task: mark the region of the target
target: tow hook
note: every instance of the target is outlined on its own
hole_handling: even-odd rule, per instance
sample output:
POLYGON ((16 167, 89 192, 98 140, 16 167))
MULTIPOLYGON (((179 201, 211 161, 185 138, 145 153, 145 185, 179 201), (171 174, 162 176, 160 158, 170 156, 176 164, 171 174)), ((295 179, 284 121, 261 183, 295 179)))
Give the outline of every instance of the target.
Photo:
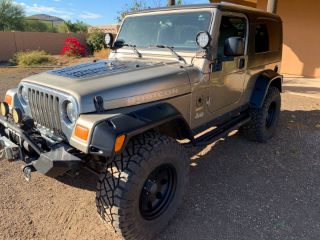
POLYGON ((29 165, 24 166, 22 171, 23 171, 24 176, 25 180, 29 182, 31 179, 31 173, 36 171, 36 170, 33 166, 29 164, 29 165))

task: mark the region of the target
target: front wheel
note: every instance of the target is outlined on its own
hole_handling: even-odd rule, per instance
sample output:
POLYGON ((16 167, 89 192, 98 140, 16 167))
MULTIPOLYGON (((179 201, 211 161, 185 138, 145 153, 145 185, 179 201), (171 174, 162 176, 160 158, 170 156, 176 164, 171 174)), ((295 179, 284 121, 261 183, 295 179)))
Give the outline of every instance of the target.
POLYGON ((116 232, 125 239, 151 239, 165 227, 172 218, 183 199, 184 193, 187 187, 189 168, 189 162, 183 147, 178 144, 174 139, 152 132, 148 132, 133 139, 128 145, 124 154, 109 165, 106 173, 101 174, 97 187, 97 207, 100 214, 105 221, 112 225, 116 232))
POLYGON ((256 108, 250 109, 250 113, 251 121, 240 129, 240 130, 248 139, 260 142, 265 142, 274 136, 278 123, 280 113, 281 105, 281 96, 278 88, 274 87, 270 87, 264 102, 261 108, 256 108))

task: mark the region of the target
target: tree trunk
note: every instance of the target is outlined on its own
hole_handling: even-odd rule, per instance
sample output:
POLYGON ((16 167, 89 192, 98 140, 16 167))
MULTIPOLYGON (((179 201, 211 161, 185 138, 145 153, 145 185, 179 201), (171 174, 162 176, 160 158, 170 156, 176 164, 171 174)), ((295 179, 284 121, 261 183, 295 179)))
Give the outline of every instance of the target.
POLYGON ((168 0, 168 6, 174 6, 175 4, 175 0, 168 0))

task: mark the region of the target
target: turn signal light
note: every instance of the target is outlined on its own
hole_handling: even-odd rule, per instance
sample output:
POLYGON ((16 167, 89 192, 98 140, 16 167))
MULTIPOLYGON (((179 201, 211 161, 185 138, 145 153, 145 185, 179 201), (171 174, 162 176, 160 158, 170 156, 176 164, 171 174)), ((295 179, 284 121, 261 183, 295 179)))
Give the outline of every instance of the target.
POLYGON ((78 138, 83 140, 86 141, 88 140, 89 133, 89 129, 80 125, 77 124, 75 128, 75 136, 78 137, 78 138))
POLYGON ((2 116, 7 116, 9 113, 9 106, 7 102, 1 102, 0 105, 0 112, 2 116))
POLYGON ((5 96, 5 101, 8 105, 12 106, 12 96, 8 95, 5 96))
POLYGON ((121 135, 117 137, 115 142, 114 151, 117 152, 121 151, 122 148, 124 144, 126 136, 125 135, 121 135))

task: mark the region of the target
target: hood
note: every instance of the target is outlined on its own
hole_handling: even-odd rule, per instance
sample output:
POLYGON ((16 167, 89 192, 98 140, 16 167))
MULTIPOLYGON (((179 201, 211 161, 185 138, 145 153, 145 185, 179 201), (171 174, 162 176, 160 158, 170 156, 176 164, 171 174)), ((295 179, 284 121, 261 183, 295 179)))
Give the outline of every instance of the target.
POLYGON ((188 75, 183 67, 181 67, 181 63, 175 61, 167 62, 155 62, 147 59, 142 61, 107 60, 87 63, 46 72, 26 78, 22 82, 26 82, 57 90, 73 96, 79 103, 80 112, 83 113, 95 111, 93 100, 95 96, 101 96, 104 101, 104 108, 107 110, 155 101, 183 94, 190 92, 190 83, 188 75))

